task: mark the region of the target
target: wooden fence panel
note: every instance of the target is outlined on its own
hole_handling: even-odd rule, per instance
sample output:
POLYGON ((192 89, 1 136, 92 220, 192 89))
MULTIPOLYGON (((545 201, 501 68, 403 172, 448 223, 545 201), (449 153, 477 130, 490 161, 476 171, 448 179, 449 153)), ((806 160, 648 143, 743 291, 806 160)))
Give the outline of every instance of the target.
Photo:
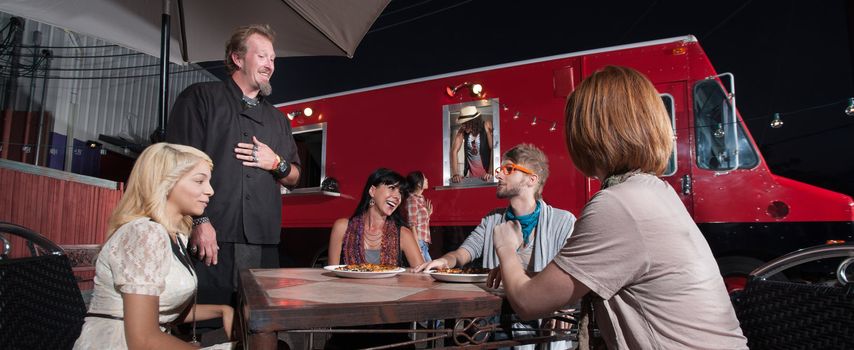
MULTIPOLYGON (((122 195, 122 184, 63 172, 58 175, 56 170, 32 166, 21 163, 13 164, 12 168, 5 166, 14 162, 4 161, 0 164, 0 220, 23 226, 41 234, 59 245, 103 245, 109 217, 122 195)), ((25 245, 13 239, 11 258, 29 255, 25 245)))

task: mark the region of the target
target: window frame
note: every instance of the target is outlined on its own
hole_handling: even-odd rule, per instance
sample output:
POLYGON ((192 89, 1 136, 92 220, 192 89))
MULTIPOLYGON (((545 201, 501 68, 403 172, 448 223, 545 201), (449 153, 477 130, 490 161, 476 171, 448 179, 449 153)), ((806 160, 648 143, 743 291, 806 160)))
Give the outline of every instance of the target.
POLYGON ((662 177, 673 176, 678 172, 678 160, 677 156, 678 154, 677 150, 678 144, 676 136, 677 134, 675 112, 676 114, 675 105, 675 100, 672 94, 668 93, 660 93, 659 96, 661 97, 669 116, 671 123, 671 127, 673 134, 673 145, 672 152, 669 158, 668 166, 665 171, 670 169, 670 164, 673 163, 672 172, 666 172, 662 174, 662 177), (669 105, 663 101, 665 97, 669 99, 669 105))
MULTIPOLYGON (((444 105, 442 107, 442 138, 443 146, 442 173, 442 185, 434 188, 438 190, 489 187, 496 186, 497 182, 493 176, 492 181, 478 184, 451 184, 451 176, 450 155, 453 139, 451 132, 453 128, 450 115, 454 112, 459 112, 463 107, 474 106, 480 109, 487 108, 491 108, 493 129, 492 134, 493 138, 492 153, 493 164, 497 166, 501 162, 500 141, 500 102, 498 98, 487 99, 444 105)), ((485 169, 489 172, 495 169, 485 169)))
MULTIPOLYGON (((318 186, 306 187, 301 187, 288 190, 282 194, 289 195, 295 195, 313 193, 324 193, 321 189, 321 184, 326 178, 327 145, 328 134, 327 131, 327 122, 321 122, 292 128, 292 135, 295 136, 302 134, 321 131, 320 179, 319 179, 318 186)), ((303 164, 304 160, 300 159, 301 164, 303 164)))

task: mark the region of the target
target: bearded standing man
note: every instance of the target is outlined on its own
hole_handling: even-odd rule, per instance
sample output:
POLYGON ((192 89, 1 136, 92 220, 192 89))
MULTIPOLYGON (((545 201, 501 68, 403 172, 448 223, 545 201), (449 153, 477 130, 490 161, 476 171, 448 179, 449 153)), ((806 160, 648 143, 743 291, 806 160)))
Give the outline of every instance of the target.
POLYGON ((210 82, 195 84, 184 90, 175 102, 167 128, 167 141, 200 148, 212 158, 214 166, 211 183, 215 192, 203 215, 194 218, 189 250, 198 258, 195 264, 199 281, 198 302, 206 304, 234 304, 239 271, 250 268, 279 268, 278 246, 280 239, 281 215, 282 210, 280 185, 288 186, 297 184, 300 175, 299 160, 290 125, 284 115, 265 99, 271 92, 270 79, 274 71, 275 52, 272 44, 275 34, 268 25, 250 25, 236 30, 226 45, 225 63, 231 77, 222 82, 210 82))

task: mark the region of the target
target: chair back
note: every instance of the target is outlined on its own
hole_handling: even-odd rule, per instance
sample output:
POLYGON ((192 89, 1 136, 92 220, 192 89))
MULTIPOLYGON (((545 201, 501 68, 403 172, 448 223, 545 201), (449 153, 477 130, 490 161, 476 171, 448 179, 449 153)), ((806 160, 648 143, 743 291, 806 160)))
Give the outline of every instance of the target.
POLYGON ((37 233, 23 227, 12 224, 0 222, 0 235, 9 234, 16 235, 26 240, 33 256, 11 259, 4 257, 0 259, 0 319, 0 337, 3 349, 71 349, 81 330, 86 311, 81 293, 76 282, 69 259, 58 246, 37 233))
POLYGON ((818 246, 804 249, 785 255, 754 270, 744 290, 733 299, 737 316, 751 349, 854 349, 854 285, 848 285, 845 269, 854 259, 854 244, 835 244, 818 246), (769 280, 767 278, 789 268, 812 261, 840 257, 847 258, 836 271, 839 282, 832 285, 821 283, 811 284, 769 280))

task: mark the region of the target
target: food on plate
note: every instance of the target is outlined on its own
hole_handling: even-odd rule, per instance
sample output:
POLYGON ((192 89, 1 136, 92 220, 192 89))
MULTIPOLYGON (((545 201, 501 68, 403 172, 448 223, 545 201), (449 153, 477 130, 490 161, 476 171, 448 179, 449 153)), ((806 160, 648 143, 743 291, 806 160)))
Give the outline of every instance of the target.
POLYGON ((490 269, 485 268, 469 267, 464 268, 448 268, 438 269, 434 271, 438 273, 455 274, 485 274, 489 273, 490 269))
POLYGON ((364 263, 362 264, 351 264, 338 267, 334 270, 342 271, 359 272, 390 272, 398 270, 398 266, 364 263))

